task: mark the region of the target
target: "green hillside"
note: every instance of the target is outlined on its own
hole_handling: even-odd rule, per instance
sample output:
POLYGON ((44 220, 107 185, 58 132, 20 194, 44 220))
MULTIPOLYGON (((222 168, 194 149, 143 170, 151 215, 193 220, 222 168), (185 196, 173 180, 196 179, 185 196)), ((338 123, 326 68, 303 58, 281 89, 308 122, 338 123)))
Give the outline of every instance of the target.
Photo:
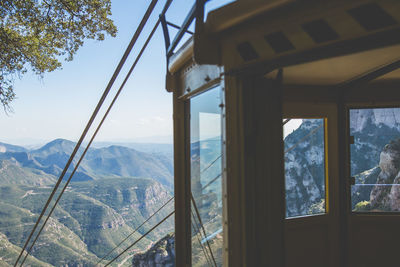
MULTIPOLYGON (((79 263, 87 265, 92 263, 96 260, 96 256, 88 252, 86 244, 73 232, 56 220, 51 218, 49 221, 45 231, 38 241, 32 252, 33 256, 41 261, 56 265, 61 263, 70 265, 79 263), (57 254, 57 258, 53 256, 57 254)), ((2 202, 0 205, 0 213, 1 215, 0 228, 3 233, 9 242, 19 247, 23 247, 23 243, 37 218, 37 216, 28 210, 21 208, 2 202)), ((11 260, 15 261, 16 257, 11 260)))
MULTIPOLYGON (((71 186, 71 190, 91 197, 97 199, 114 210, 121 215, 125 223, 131 227, 135 228, 143 222, 172 197, 172 193, 159 183, 151 179, 113 178, 94 181, 75 183, 71 186)), ((168 206, 151 219, 149 223, 140 228, 138 232, 142 234, 144 233, 173 210, 174 206, 172 200, 168 206)), ((157 240, 165 235, 165 229, 173 229, 174 225, 173 220, 167 220, 161 227, 152 232, 149 236, 151 240, 157 240)))
MULTIPOLYGON (((81 167, 63 196, 28 258, 30 266, 93 266, 112 249, 128 236, 151 215, 172 197, 171 187, 173 171, 171 159, 163 155, 146 153, 119 146, 111 146, 106 148, 90 149, 81 167)), ((50 194, 57 179, 75 144, 67 140, 57 139, 36 150, 13 149, 10 145, 0 153, 0 232, 1 236, 0 257, 1 266, 7 266, 14 263, 50 194)), ((129 263, 128 257, 134 253, 145 251, 149 246, 174 229, 174 220, 170 218, 117 261, 116 266, 122 262, 129 263)), ((172 200, 168 206, 139 229, 119 248, 105 259, 111 259, 133 242, 175 208, 172 200)), ((57 198, 61 188, 54 197, 57 198)))
POLYGON ((18 166, 20 165, 16 163, 8 160, 0 160, 0 184, 21 184, 35 186, 42 186, 48 184, 55 184, 56 179, 53 175, 47 174, 40 170, 29 168, 18 166))
MULTIPOLYGON (((171 197, 171 193, 159 183, 149 179, 119 178, 113 178, 87 182, 75 183, 65 193, 43 233, 36 244, 32 253, 37 259, 57 266, 61 263, 71 265, 82 264, 88 267, 108 252, 127 236, 151 214, 171 197)), ((23 185, 1 185, 0 190, 0 230, 12 244, 22 247, 40 212, 51 191, 51 187, 34 187, 23 185)), ((169 221, 161 226, 156 232, 144 239, 135 247, 136 251, 141 251, 173 228, 173 221, 169 221)), ((129 239, 130 243, 137 239, 167 212, 167 210, 158 215, 129 239)), ((121 249, 114 252, 110 257, 121 251, 121 249)), ((173 208, 172 201, 169 208, 173 208)))
MULTIPOLYGON (((13 265, 21 250, 21 248, 16 246, 10 242, 9 241, 5 235, 0 232, 0 267, 8 267, 13 266, 13 265)), ((52 266, 33 257, 29 257, 26 261, 27 266, 28 265, 40 267, 47 267, 52 266)))

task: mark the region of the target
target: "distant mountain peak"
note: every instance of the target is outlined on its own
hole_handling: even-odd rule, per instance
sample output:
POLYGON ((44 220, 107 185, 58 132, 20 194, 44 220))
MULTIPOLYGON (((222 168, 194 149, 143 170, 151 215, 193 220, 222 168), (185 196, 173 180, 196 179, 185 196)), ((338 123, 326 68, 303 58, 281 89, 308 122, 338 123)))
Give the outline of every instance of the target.
POLYGON ((43 147, 47 146, 62 145, 75 145, 75 142, 65 139, 59 138, 57 139, 56 139, 52 141, 51 141, 43 146, 43 147))
POLYGON ((119 145, 111 145, 107 147, 106 148, 106 149, 117 150, 134 150, 136 149, 126 147, 119 145))
POLYGON ((26 152, 27 150, 27 149, 21 146, 18 146, 5 143, 1 142, 0 143, 0 153, 11 152, 26 152))
POLYGON ((54 152, 54 150, 62 152, 69 153, 70 154, 73 150, 76 144, 75 142, 65 139, 58 138, 58 139, 53 140, 36 150, 33 150, 39 152, 49 151, 54 152))
MULTIPOLYGON (((100 148, 90 148, 87 152, 75 174, 73 181, 82 181, 112 177, 150 177, 172 188, 173 174, 172 155, 168 156, 139 151, 134 149, 119 145, 111 145, 111 146, 100 148)), ((12 152, 0 153, 0 159, 12 159, 23 167, 40 170, 50 175, 59 176, 67 163, 77 143, 68 140, 59 138, 50 142, 38 149, 25 152, 12 152)), ((69 172, 73 169, 83 151, 82 146, 70 165, 69 172)))
POLYGON ((374 109, 356 109, 350 111, 350 116, 351 126, 352 130, 356 132, 360 132, 369 125, 373 125, 377 126, 381 124, 385 125, 390 128, 394 128, 400 131, 400 110, 397 108, 378 108, 374 109))

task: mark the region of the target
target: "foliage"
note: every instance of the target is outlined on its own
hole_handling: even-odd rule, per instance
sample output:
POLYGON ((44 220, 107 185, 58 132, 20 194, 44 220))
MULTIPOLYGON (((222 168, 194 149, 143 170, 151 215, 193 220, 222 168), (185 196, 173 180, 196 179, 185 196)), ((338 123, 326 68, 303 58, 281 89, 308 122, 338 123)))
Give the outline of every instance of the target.
MULTIPOLYGON (((374 186, 363 186, 366 184, 376 184, 378 177, 378 176, 381 171, 380 167, 378 166, 377 166, 373 168, 362 172, 354 176, 355 178, 355 183, 356 184, 351 187, 351 200, 352 210, 355 210, 357 203, 369 202, 370 198, 371 190, 372 190, 374 186)), ((364 164, 364 162, 361 163, 364 164)))
MULTIPOLYGON (((13 266, 14 263, 20 252, 21 248, 11 243, 4 234, 0 233, 0 256, 1 260, 0 263, 0 267, 9 267, 13 266)), ((31 256, 27 258, 26 263, 27 266, 48 267, 52 266, 51 265, 41 261, 32 256, 31 256)))
POLYGON ((370 202, 368 201, 362 201, 358 203, 355 206, 354 211, 359 212, 366 212, 371 210, 370 202))
POLYGON ((41 75, 61 67, 60 58, 64 56, 67 61, 72 60, 74 55, 86 39, 104 40, 105 33, 115 37, 117 31, 115 26, 110 18, 111 14, 111 0, 1 0, 0 6, 0 101, 4 108, 9 111, 9 104, 15 97, 13 82, 14 78, 23 74, 30 69, 36 74, 41 75))
POLYGON ((307 214, 310 215, 321 214, 325 213, 326 209, 325 204, 325 199, 321 199, 320 201, 312 204, 310 206, 307 214))

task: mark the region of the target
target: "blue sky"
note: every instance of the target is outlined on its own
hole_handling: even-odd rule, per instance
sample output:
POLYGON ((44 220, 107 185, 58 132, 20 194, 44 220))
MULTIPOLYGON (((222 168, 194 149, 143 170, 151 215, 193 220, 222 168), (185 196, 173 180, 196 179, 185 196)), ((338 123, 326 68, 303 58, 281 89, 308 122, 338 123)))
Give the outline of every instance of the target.
MULTIPOLYGON (((8 115, 0 112, 0 142, 28 145, 43 143, 58 138, 74 140, 78 139, 113 72, 126 48, 150 1, 136 0, 112 0, 113 19, 118 29, 118 34, 116 38, 108 37, 102 42, 87 40, 83 47, 79 50, 72 62, 64 62, 62 70, 46 73, 42 79, 29 73, 15 81, 17 99, 11 104, 15 112, 8 115)), ((96 139, 98 141, 135 141, 166 142, 172 140, 172 94, 165 92, 165 50, 162 32, 160 27, 122 93, 96 139)), ((110 96, 114 94, 134 59, 149 32, 153 26, 165 2, 160 0, 151 18, 112 90, 110 96)), ((180 25, 194 2, 190 0, 174 0, 167 14, 167 20, 180 25)), ((210 9, 232 1, 227 0, 213 0, 206 6, 210 9)), ((110 102, 112 97, 106 103, 110 102)))

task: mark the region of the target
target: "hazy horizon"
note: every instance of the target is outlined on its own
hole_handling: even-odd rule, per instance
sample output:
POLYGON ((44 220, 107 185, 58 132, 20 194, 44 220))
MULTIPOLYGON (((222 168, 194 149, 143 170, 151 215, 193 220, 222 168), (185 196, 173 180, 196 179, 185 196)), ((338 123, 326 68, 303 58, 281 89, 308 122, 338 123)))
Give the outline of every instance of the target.
MULTIPOLYGON (((111 143, 114 144, 132 143, 145 144, 168 144, 173 145, 173 136, 148 136, 146 137, 142 137, 127 139, 116 139, 94 140, 93 144, 98 146, 98 145, 111 143)), ((74 142, 78 142, 78 139, 72 140, 67 138, 59 137, 49 139, 31 138, 9 139, 5 139, 1 138, 0 143, 5 143, 11 145, 23 146, 29 147, 33 147, 43 145, 58 139, 62 139, 74 142)), ((89 142, 84 140, 83 144, 87 144, 89 142)))

